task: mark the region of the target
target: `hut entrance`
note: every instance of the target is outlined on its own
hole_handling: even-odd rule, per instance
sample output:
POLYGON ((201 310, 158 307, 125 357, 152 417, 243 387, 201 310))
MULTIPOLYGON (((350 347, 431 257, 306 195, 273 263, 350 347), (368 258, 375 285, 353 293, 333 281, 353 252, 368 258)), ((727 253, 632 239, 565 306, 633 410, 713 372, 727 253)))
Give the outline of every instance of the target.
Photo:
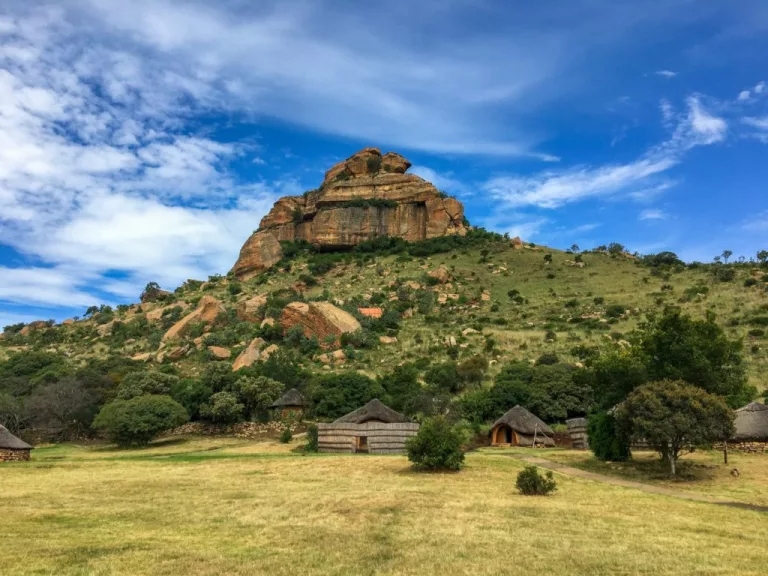
POLYGON ((499 425, 494 432, 493 443, 497 445, 502 444, 512 444, 513 440, 513 433, 512 429, 508 426, 504 425, 499 425))
POLYGON ((368 436, 357 436, 356 439, 356 453, 369 453, 368 442, 368 436))

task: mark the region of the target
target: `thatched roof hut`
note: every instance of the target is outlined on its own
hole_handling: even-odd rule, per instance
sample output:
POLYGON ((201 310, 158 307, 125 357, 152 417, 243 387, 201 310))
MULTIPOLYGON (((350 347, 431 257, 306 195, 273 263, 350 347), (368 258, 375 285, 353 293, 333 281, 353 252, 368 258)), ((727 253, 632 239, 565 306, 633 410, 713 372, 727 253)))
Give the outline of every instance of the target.
POLYGON ((505 413, 491 427, 491 445, 533 446, 535 441, 535 445, 554 446, 554 432, 543 421, 521 406, 517 405, 505 413))
POLYGON ((393 454, 404 452, 406 440, 418 432, 419 424, 412 422, 405 416, 388 407, 375 398, 362 407, 338 419, 331 424, 318 424, 318 448, 322 452, 393 454))
POLYGON ((12 434, 4 426, 0 425, 0 461, 18 461, 29 460, 30 452, 33 447, 12 434))
POLYGON ((768 405, 762 404, 757 402, 753 402, 735 411, 735 432, 733 438, 736 441, 768 441, 768 405))
POLYGON ((307 403, 301 393, 295 388, 289 390, 280 398, 273 403, 270 407, 271 409, 280 411, 281 416, 302 415, 307 403))
POLYGON ((372 421, 386 423, 401 423, 410 422, 410 419, 388 407, 377 399, 373 399, 362 407, 336 420, 334 423, 350 423, 361 424, 372 421))

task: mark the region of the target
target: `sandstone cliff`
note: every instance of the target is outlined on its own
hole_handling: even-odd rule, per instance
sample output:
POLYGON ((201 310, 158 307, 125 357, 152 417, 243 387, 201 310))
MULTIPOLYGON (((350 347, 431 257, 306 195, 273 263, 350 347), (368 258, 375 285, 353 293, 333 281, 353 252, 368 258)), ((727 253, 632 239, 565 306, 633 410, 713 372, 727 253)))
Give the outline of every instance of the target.
POLYGON ((378 149, 366 148, 328 170, 320 187, 301 196, 284 197, 277 201, 270 212, 262 220, 259 228, 246 242, 232 271, 239 278, 248 279, 277 263, 283 257, 279 242, 302 240, 327 249, 346 249, 380 236, 395 236, 413 242, 446 235, 465 234, 463 206, 457 199, 445 197, 430 183, 417 176, 405 173, 412 164, 400 155, 392 152, 382 155, 378 149))

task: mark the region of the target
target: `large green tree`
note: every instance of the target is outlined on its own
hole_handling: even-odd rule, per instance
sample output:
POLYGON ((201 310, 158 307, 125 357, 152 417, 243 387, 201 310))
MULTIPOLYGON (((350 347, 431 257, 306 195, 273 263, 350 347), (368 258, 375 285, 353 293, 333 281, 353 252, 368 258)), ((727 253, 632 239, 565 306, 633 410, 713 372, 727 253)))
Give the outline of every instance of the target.
POLYGON ((101 431, 111 440, 123 448, 132 445, 145 445, 163 431, 179 426, 188 420, 188 416, 184 408, 170 397, 161 395, 147 395, 135 397, 128 400, 119 399, 104 406, 96 417, 93 423, 94 428, 101 431))
POLYGON ((632 392, 616 411, 617 420, 634 438, 644 440, 669 463, 671 475, 676 475, 678 458, 699 446, 721 440, 724 434, 730 436, 733 430, 733 412, 720 397, 681 381, 664 380, 643 385, 632 392))

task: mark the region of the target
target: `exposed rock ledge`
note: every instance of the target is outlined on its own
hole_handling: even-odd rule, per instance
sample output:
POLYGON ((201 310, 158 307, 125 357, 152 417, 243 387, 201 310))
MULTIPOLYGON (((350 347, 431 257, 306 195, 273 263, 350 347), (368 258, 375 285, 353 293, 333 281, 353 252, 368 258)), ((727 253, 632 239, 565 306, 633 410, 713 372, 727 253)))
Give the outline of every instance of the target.
POLYGON ((383 155, 377 148, 366 148, 329 169, 320 188, 299 196, 291 196, 280 198, 261 222, 259 228, 245 243, 231 272, 241 279, 248 279, 275 265, 283 256, 279 242, 302 240, 326 249, 346 249, 380 236, 400 237, 412 242, 453 234, 466 235, 463 205, 456 199, 447 197, 430 183, 415 175, 405 174, 411 163, 398 154, 391 152, 383 155))

